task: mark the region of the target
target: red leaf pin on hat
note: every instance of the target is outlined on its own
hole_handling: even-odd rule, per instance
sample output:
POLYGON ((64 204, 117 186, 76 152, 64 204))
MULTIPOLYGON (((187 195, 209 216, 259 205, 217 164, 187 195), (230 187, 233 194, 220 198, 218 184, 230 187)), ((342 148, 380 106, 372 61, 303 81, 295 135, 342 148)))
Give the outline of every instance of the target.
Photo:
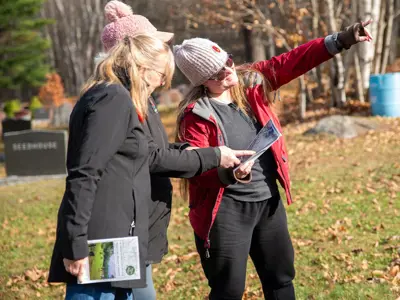
POLYGON ((212 49, 216 52, 220 53, 222 51, 216 46, 212 46, 212 49))

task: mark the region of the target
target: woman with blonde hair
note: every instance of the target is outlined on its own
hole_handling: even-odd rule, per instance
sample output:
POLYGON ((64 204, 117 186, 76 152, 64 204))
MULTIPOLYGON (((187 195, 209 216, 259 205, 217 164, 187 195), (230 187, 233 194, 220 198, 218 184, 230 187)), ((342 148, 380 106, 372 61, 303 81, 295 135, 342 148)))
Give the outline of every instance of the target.
MULTIPOLYGON (((292 281, 295 275, 293 248, 288 230, 285 210, 280 197, 276 181, 278 180, 284 189, 288 203, 292 202, 288 164, 288 158, 284 140, 281 138, 255 162, 249 177, 240 170, 212 170, 189 180, 190 213, 189 218, 195 233, 196 246, 201 258, 201 263, 211 289, 209 299, 241 299, 244 292, 248 254, 252 259, 262 284, 265 299, 296 299, 292 281), (235 178, 246 179, 247 183, 239 182, 235 178)), ((174 47, 174 54, 177 65, 194 86, 193 90, 180 105, 178 120, 179 141, 189 142, 192 146, 203 147, 227 145, 233 149, 247 149, 260 130, 271 120, 282 132, 278 119, 271 110, 271 92, 331 58, 343 49, 348 49, 356 43, 370 40, 371 36, 365 28, 370 22, 357 23, 341 32, 311 41, 272 59, 242 66, 236 68, 232 56, 210 40, 199 38, 186 40, 180 45, 174 47), (256 72, 263 80, 262 84, 245 85, 245 79, 256 72)))

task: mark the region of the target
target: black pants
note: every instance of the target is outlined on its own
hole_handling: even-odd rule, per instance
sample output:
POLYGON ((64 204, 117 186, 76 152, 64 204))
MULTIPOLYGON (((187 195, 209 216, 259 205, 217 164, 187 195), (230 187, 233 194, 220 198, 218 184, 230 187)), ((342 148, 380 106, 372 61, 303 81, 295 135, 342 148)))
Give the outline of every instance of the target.
POLYGON ((197 250, 200 254, 202 266, 211 289, 209 300, 235 299, 241 300, 245 287, 247 261, 249 253, 253 261, 262 284, 265 299, 291 300, 296 298, 292 281, 295 275, 294 264, 294 252, 287 226, 286 212, 279 195, 265 201, 257 202, 238 202, 225 197, 222 201, 215 222, 210 233, 211 247, 209 251, 210 257, 206 258, 205 254, 204 241, 195 235, 197 250))

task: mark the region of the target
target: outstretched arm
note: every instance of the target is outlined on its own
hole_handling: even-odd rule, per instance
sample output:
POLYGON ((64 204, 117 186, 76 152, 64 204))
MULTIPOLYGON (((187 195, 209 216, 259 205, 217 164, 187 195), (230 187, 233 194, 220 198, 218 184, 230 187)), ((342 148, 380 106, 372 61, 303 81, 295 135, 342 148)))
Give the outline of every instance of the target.
POLYGON ((300 76, 317 66, 333 57, 335 54, 339 53, 344 49, 348 49, 353 45, 361 42, 373 40, 365 26, 369 25, 372 21, 370 20, 366 22, 357 23, 344 29, 343 31, 329 35, 324 38, 319 38, 306 43, 288 52, 284 53, 269 60, 259 62, 254 64, 253 67, 264 75, 271 85, 273 91, 278 89, 283 85, 300 76))

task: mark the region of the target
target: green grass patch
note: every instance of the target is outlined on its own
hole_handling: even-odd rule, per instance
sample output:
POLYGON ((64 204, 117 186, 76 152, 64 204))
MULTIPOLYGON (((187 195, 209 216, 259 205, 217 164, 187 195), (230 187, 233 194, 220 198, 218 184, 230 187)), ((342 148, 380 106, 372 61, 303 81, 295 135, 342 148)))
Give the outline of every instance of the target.
MULTIPOLYGON (((397 299, 400 295, 400 275, 396 275, 395 260, 400 258, 400 127, 395 124, 390 130, 372 133, 349 141, 336 140, 330 137, 306 137, 290 132, 286 135, 291 159, 294 204, 287 208, 289 226, 296 254, 296 274, 295 285, 298 299, 397 299)), ((46 283, 47 272, 54 240, 57 211, 65 185, 62 180, 50 180, 14 186, 0 187, 0 249, 2 254, 0 258, 0 299, 62 299, 64 286, 53 286, 46 283)), ((153 266, 155 282, 159 299, 204 299, 209 291, 195 247, 193 233, 187 218, 188 210, 186 202, 176 198, 169 230, 169 253, 161 264, 153 266)), ((259 278, 252 263, 249 259, 244 299, 263 299, 259 278)), ((288 126, 287 131, 294 129, 288 126)))

